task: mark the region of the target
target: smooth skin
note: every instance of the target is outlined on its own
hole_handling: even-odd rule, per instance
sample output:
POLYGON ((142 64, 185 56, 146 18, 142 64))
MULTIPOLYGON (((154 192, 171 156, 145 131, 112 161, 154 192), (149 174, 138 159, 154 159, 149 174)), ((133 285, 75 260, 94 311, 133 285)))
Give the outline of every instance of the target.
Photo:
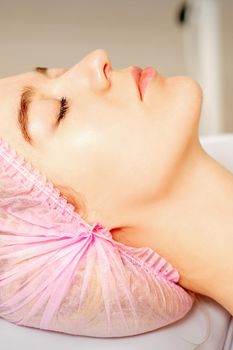
POLYGON ((13 147, 53 182, 73 188, 80 196, 85 204, 85 210, 80 210, 88 223, 100 222, 110 230, 114 239, 128 245, 138 247, 146 246, 152 248, 177 268, 181 277, 179 281, 180 285, 194 292, 209 296, 223 306, 233 315, 233 175, 207 154, 199 142, 198 131, 203 94, 200 85, 190 77, 184 76, 165 77, 160 74, 150 83, 142 101, 132 75, 132 66, 118 70, 113 69, 107 53, 100 48, 90 53, 70 69, 62 68, 49 69, 47 78, 36 71, 0 79, 0 136, 10 143, 13 147), (17 125, 17 113, 20 90, 27 85, 31 85, 36 88, 37 94, 29 109, 29 129, 33 142, 33 146, 25 141, 17 125), (70 108, 64 119, 57 123, 57 117, 60 107, 60 100, 64 95, 67 99, 70 108))

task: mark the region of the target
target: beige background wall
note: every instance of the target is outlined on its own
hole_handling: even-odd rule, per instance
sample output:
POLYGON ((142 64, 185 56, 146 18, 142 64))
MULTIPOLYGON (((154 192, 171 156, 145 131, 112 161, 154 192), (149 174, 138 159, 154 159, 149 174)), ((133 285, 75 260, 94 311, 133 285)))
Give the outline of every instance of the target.
POLYGON ((222 37, 221 46, 222 50, 223 76, 223 96, 225 116, 225 130, 233 133, 233 0, 220 0, 222 13, 221 14, 221 39, 222 37))
MULTIPOLYGON (((122 68, 128 65, 137 65, 142 67, 151 65, 155 67, 164 75, 193 75, 188 70, 184 55, 183 38, 183 27, 178 24, 177 19, 178 11, 183 1, 179 0, 68 0, 25 0, 13 1, 0 0, 0 77, 17 74, 31 70, 34 66, 61 67, 69 67, 76 63, 91 51, 97 48, 103 48, 109 53, 113 68, 122 68)), ((233 58, 233 43, 232 39, 233 21, 233 0, 219 0, 221 4, 221 42, 223 62, 223 106, 222 117, 224 122, 222 131, 233 132, 232 98, 233 76, 232 64, 233 58)))

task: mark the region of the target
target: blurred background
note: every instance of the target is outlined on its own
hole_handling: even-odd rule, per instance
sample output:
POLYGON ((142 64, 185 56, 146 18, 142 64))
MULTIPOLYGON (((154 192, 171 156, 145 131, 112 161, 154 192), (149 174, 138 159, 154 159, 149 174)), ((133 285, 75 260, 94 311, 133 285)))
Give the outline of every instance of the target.
POLYGON ((199 133, 206 134, 228 133, 233 132, 233 117, 232 113, 233 101, 233 42, 232 38, 233 24, 233 0, 227 0, 111 0, 25 0, 11 1, 0 0, 0 47, 1 55, 0 78, 30 71, 36 66, 43 66, 51 68, 64 67, 69 67, 75 64, 91 51, 100 48, 105 49, 109 55, 113 69, 121 69, 133 64, 142 67, 153 66, 165 76, 188 75, 199 82, 203 89, 204 97, 199 133))

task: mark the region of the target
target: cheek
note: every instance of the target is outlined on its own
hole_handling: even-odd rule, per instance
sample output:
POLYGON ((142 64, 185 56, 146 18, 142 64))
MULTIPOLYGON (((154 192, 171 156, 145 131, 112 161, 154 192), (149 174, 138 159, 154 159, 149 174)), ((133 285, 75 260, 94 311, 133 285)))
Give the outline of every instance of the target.
POLYGON ((92 129, 83 129, 79 136, 73 138, 71 149, 73 148, 74 152, 74 161, 70 163, 72 169, 73 164, 77 164, 76 170, 77 174, 76 179, 78 188, 83 191, 88 198, 90 203, 97 200, 98 197, 100 201, 112 199, 116 203, 120 203, 127 206, 134 204, 151 194, 154 189, 159 176, 158 174, 164 173, 167 168, 164 161, 168 159, 167 155, 165 151, 161 151, 161 147, 164 141, 160 138, 155 124, 148 123, 145 119, 141 118, 141 122, 135 122, 135 115, 132 118, 118 124, 111 128, 101 125, 95 131, 92 129))
MULTIPOLYGON (((148 185, 148 174, 151 175, 151 148, 150 141, 146 142, 146 135, 148 135, 148 128, 145 122, 140 124, 132 123, 133 119, 127 121, 125 117, 124 122, 113 123, 114 121, 108 125, 99 123, 94 126, 93 123, 69 135, 69 137, 64 143, 63 154, 62 158, 66 160, 66 173, 79 191, 85 194, 86 200, 91 203, 93 201, 109 201, 110 197, 117 203, 126 203, 129 198, 133 196, 135 199, 140 192, 140 198, 142 193, 148 185), (147 180, 142 182, 142 177, 147 180)), ((67 176, 63 179, 67 181, 67 176)))

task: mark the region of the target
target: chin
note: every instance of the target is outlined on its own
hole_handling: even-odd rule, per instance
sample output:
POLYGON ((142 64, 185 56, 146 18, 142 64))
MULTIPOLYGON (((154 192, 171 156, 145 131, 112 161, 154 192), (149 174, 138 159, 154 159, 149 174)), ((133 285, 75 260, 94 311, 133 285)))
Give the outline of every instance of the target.
POLYGON ((179 84, 181 88, 182 90, 183 88, 184 93, 186 93, 190 94, 197 99, 199 99, 201 102, 203 95, 203 91, 201 85, 194 79, 189 76, 176 76, 178 77, 173 77, 177 80, 177 84, 179 84))
POLYGON ((178 76, 173 78, 177 79, 176 80, 175 85, 177 85, 172 87, 177 90, 177 98, 182 102, 184 109, 185 113, 191 117, 192 116, 195 118, 199 119, 201 111, 202 104, 203 98, 203 92, 202 88, 199 83, 195 80, 188 76, 178 76))

